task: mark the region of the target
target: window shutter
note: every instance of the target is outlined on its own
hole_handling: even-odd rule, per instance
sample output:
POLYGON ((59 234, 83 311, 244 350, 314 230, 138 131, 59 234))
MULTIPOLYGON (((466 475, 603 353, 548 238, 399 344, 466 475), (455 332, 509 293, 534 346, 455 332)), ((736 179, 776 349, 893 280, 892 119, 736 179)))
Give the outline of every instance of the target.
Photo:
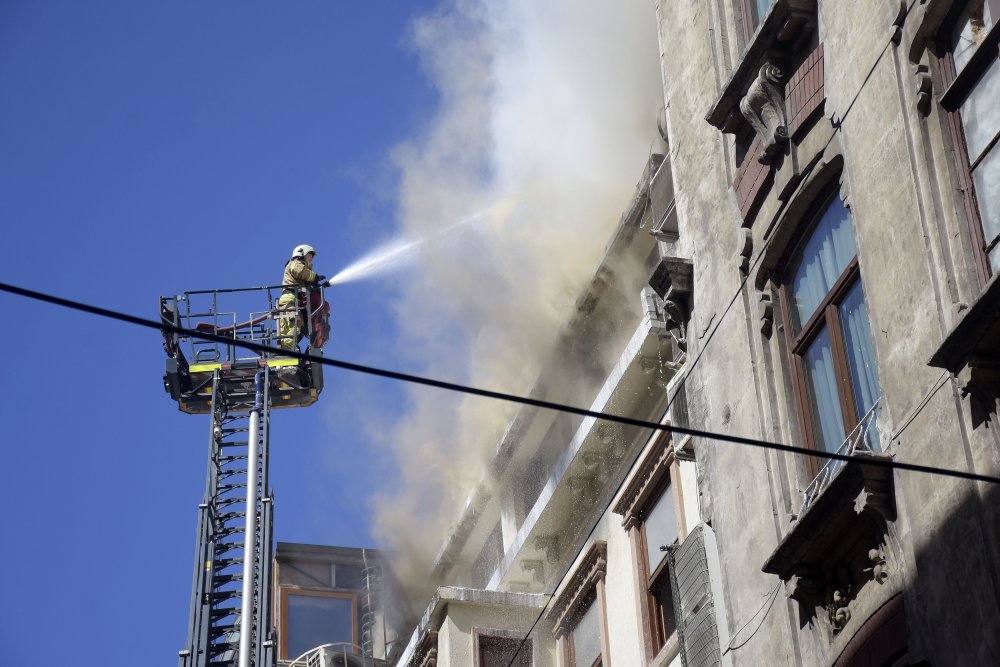
POLYGON ((703 523, 695 527, 681 544, 669 550, 669 566, 681 659, 684 667, 712 667, 731 664, 728 656, 724 660, 721 650, 722 643, 728 644, 729 638, 722 616, 720 593, 720 573, 714 533, 710 527, 703 523))

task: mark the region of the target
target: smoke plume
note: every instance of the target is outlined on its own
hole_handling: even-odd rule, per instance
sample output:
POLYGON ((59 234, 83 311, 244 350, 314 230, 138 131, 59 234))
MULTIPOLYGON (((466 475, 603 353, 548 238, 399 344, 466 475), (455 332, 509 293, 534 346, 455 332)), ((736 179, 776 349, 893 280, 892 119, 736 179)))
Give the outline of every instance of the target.
MULTIPOLYGON (((401 175, 398 209, 401 232, 407 238, 424 238, 472 213, 485 210, 479 221, 424 249, 418 268, 402 287, 393 311, 404 337, 398 345, 423 373, 490 389, 528 393, 632 195, 655 138, 655 115, 661 104, 654 7, 646 0, 454 0, 415 22, 410 36, 427 74, 439 94, 439 108, 420 134, 396 149, 393 156, 401 175)), ((514 408, 501 403, 459 398, 424 389, 413 389, 406 415, 392 428, 391 441, 402 485, 376 498, 375 532, 385 547, 406 555, 402 583, 416 593, 427 580, 432 558, 480 477, 514 408)))

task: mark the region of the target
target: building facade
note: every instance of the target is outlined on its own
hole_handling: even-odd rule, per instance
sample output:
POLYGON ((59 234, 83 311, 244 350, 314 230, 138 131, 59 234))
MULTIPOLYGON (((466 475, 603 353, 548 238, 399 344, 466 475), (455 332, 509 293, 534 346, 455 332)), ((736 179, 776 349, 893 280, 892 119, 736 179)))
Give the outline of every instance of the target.
POLYGON ((683 3, 660 1, 650 10, 660 35, 664 101, 661 152, 650 159, 591 285, 564 333, 561 355, 537 382, 535 397, 670 426, 782 443, 852 458, 841 461, 539 409, 522 409, 512 422, 437 559, 435 575, 452 585, 439 589, 396 664, 415 667, 457 665, 1000 665, 1000 488, 992 483, 893 468, 886 463, 914 464, 994 477, 1000 475, 1000 248, 1000 4, 995 0, 945 1, 717 0, 683 3))
POLYGON ((370 549, 278 542, 274 556, 273 585, 274 618, 277 640, 278 666, 283 667, 373 667, 386 664, 386 652, 395 637, 385 624, 384 603, 392 586, 383 575, 383 553, 370 549))

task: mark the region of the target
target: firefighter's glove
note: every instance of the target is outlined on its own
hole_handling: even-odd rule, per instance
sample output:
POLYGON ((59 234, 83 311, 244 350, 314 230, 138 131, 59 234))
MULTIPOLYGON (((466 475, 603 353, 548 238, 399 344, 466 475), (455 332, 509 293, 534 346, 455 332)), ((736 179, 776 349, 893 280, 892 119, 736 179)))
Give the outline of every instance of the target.
POLYGON ((316 279, 313 284, 319 287, 324 287, 328 285, 328 279, 325 275, 317 274, 316 279))

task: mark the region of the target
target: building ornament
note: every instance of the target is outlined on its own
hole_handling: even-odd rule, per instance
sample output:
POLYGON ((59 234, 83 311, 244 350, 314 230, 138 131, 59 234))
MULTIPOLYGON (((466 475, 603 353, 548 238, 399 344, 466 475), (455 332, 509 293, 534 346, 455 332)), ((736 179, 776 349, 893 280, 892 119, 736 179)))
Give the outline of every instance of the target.
POLYGON ((558 639, 571 631, 577 620, 580 612, 584 611, 593 598, 593 593, 599 582, 604 582, 607 570, 607 543, 603 541, 595 541, 578 565, 563 590, 555 598, 546 618, 553 623, 553 636, 558 639))
POLYGON ((437 647, 438 631, 427 631, 420 640, 413 663, 421 667, 437 667, 437 647))
POLYGON ((765 61, 760 67, 756 78, 752 81, 746 94, 739 103, 740 111, 760 138, 763 145, 763 151, 758 160, 764 164, 771 164, 783 151, 789 137, 784 102, 784 86, 786 77, 782 69, 771 61, 765 61))
MULTIPOLYGON (((785 582, 788 596, 799 603, 803 612, 810 618, 822 610, 836 636, 851 619, 851 604, 871 581, 881 586, 889 579, 893 557, 888 546, 889 525, 896 517, 891 469, 851 461, 840 467, 826 486, 804 510, 762 568, 765 572, 776 574, 785 582)), ((867 454, 873 458, 887 456, 883 454, 867 454)))
POLYGON ((666 329, 680 350, 686 352, 687 348, 687 330, 690 317, 690 299, 693 287, 693 265, 689 260, 673 257, 666 257, 660 259, 649 280, 649 285, 662 301, 663 312, 666 329))
POLYGON ((637 464, 634 476, 628 483, 619 502, 613 507, 613 512, 623 517, 623 527, 627 532, 640 525, 642 511, 659 487, 659 483, 665 476, 669 476, 669 470, 675 458, 674 451, 669 433, 664 431, 644 456, 643 460, 637 464))
POLYGON ((851 612, 848 606, 849 602, 847 594, 843 593, 838 590, 834 590, 831 596, 831 601, 827 606, 830 621, 834 634, 839 633, 851 619, 851 612))
POLYGON ((557 564, 560 556, 559 541, 558 536, 537 536, 534 541, 535 549, 544 552, 548 563, 553 564, 557 564))

